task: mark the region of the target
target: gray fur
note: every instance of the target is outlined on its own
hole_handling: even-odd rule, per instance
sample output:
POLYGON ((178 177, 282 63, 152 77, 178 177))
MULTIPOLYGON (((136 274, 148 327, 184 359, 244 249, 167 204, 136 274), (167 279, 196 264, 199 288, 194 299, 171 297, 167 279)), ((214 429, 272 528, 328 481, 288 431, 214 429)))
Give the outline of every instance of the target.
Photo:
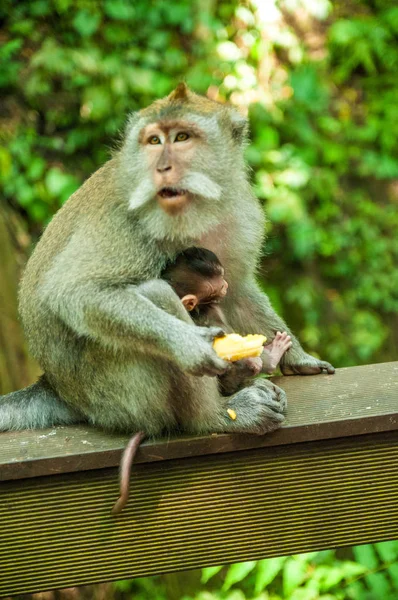
POLYGON ((23 389, 9 394, 0 398, 0 431, 43 428, 58 425, 66 425, 75 423, 83 420, 77 411, 67 406, 54 392, 43 377, 34 384, 23 389))
MULTIPOLYGON (((39 384, 0 399, 0 423, 6 428, 40 427, 83 419, 106 429, 153 435, 176 429, 194 432, 245 431, 264 433, 281 425, 285 404, 284 393, 267 381, 255 382, 228 398, 220 396, 215 375, 222 373, 226 365, 212 350, 212 341, 220 328, 196 327, 169 286, 158 279, 166 261, 188 246, 196 245, 208 247, 218 255, 225 268, 230 300, 225 309, 227 321, 240 333, 265 333, 272 336, 275 330, 289 331, 254 284, 254 276, 263 242, 264 218, 261 207, 251 192, 243 157, 246 127, 231 109, 181 89, 176 94, 156 102, 130 119, 124 144, 114 157, 93 175, 64 205, 49 224, 28 263, 20 288, 20 311, 32 352, 45 372, 46 386, 39 384), (144 124, 167 118, 192 119, 202 128, 206 140, 195 153, 190 169, 209 178, 213 184, 203 198, 195 191, 188 209, 176 217, 164 213, 151 193, 129 205, 133 192, 146 180, 143 190, 150 190, 150 168, 136 136, 144 124), (232 406, 239 416, 235 422, 230 419, 225 411, 232 406), (211 198, 211 189, 222 191, 218 198, 211 198)), ((319 373, 321 362, 306 355, 295 338, 293 348, 286 353, 284 363, 296 369, 315 364, 319 373)))

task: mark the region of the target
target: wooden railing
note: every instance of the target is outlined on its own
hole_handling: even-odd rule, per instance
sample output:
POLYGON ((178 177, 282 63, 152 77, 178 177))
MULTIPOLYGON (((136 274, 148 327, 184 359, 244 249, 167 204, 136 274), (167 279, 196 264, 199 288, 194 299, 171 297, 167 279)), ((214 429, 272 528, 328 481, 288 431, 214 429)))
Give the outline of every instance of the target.
POLYGON ((130 503, 118 517, 111 516, 110 510, 118 495, 118 463, 128 437, 107 434, 84 426, 48 430, 0 434, 0 597, 10 595, 212 565, 398 538, 398 366, 398 362, 336 370, 336 375, 276 378, 275 382, 286 390, 289 399, 288 420, 282 429, 266 436, 214 435, 203 437, 183 437, 142 444, 132 476, 130 503))

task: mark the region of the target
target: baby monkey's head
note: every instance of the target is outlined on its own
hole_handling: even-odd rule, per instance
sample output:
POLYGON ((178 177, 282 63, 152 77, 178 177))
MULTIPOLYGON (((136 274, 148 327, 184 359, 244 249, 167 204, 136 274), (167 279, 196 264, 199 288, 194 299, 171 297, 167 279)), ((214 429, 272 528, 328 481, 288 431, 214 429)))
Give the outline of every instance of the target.
POLYGON ((216 255, 208 249, 197 247, 191 247, 180 253, 176 256, 175 260, 169 263, 162 272, 161 277, 168 282, 175 291, 188 311, 190 311, 202 305, 218 303, 226 295, 227 291, 228 285, 224 278, 224 269, 216 255))

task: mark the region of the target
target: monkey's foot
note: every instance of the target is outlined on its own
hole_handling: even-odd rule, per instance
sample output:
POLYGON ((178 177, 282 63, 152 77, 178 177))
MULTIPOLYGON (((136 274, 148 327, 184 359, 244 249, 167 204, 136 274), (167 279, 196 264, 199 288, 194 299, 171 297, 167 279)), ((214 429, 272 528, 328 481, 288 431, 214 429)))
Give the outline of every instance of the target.
POLYGON ((323 373, 334 374, 335 370, 333 366, 328 362, 320 360, 306 353, 300 349, 300 353, 296 349, 292 349, 282 358, 280 367, 283 375, 311 375, 323 373))
POLYGON ((283 414, 287 406, 287 402, 285 392, 267 379, 263 378, 259 378, 252 382, 250 386, 246 387, 230 397, 225 407, 225 414, 223 430, 226 432, 238 432, 253 433, 261 435, 272 431, 279 428, 282 424, 285 418, 283 414))
POLYGON ((263 362, 263 372, 271 373, 275 370, 284 354, 292 345, 291 336, 288 335, 287 332, 277 332, 275 337, 273 341, 269 344, 264 347, 263 356, 262 354, 263 362))

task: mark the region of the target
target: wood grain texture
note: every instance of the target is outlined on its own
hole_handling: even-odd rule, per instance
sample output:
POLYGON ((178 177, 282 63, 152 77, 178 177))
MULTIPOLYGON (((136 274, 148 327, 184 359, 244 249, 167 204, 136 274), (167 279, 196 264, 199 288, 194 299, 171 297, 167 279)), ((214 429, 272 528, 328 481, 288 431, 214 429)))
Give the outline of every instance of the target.
POLYGON ((43 590, 226 563, 398 538, 398 431, 316 442, 309 442, 136 465, 133 471, 131 501, 119 517, 111 517, 110 510, 118 494, 117 468, 7 482, 0 485, 0 597, 43 590))
MULTIPOLYGON (((248 449, 367 434, 373 432, 393 431, 398 429, 398 362, 393 362, 366 366, 338 369, 335 375, 280 377, 273 380, 288 392, 289 405, 286 424, 282 429, 266 436, 240 435, 217 435, 175 438, 144 443, 139 450, 136 459, 138 463, 147 463, 172 459, 237 451, 248 449)), ((74 427, 61 427, 50 430, 0 433, 0 481, 111 467, 117 466, 129 436, 114 435, 84 426, 74 427)))

